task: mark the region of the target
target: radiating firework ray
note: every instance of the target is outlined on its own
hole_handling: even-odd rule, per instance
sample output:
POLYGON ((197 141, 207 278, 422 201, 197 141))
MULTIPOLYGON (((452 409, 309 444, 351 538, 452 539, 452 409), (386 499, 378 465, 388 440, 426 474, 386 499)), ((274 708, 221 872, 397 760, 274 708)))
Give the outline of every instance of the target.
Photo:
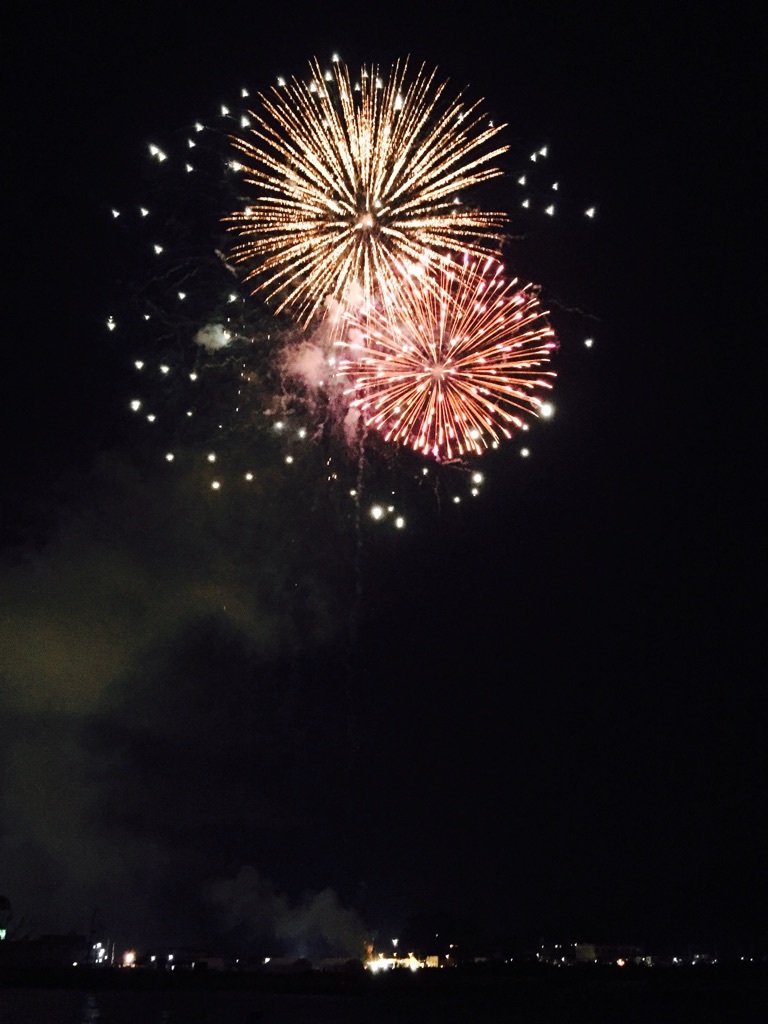
POLYGON ((533 288, 505 278, 503 265, 493 258, 465 257, 458 263, 445 258, 436 277, 402 267, 393 272, 398 291, 397 320, 392 317, 393 303, 375 303, 347 312, 345 338, 336 343, 340 351, 336 374, 346 382, 345 393, 368 427, 380 432, 385 440, 404 444, 441 462, 472 453, 481 454, 490 444, 511 436, 525 425, 524 415, 537 415, 543 404, 541 394, 552 387, 553 372, 544 370, 557 343, 533 288))
POLYGON ((243 157, 240 165, 253 194, 245 208, 226 217, 230 229, 241 237, 231 256, 235 262, 254 262, 246 278, 282 309, 288 307, 305 326, 329 295, 340 301, 354 292, 368 299, 391 274, 392 258, 433 264, 440 250, 467 250, 479 255, 493 252, 505 214, 481 212, 462 205, 457 193, 502 173, 492 162, 509 147, 488 145, 504 126, 494 126, 479 112, 479 104, 446 98, 446 85, 423 67, 409 85, 406 80, 408 62, 396 63, 385 81, 376 66, 364 67, 354 84, 347 66, 337 61, 324 74, 318 61, 312 60, 307 84, 294 79, 261 96, 261 110, 250 114, 253 120, 248 138, 231 138, 243 157))

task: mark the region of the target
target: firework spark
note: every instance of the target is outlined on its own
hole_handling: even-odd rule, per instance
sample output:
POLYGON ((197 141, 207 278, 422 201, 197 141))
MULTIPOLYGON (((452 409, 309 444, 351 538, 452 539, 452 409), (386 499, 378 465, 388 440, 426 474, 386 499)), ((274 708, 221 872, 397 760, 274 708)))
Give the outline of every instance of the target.
POLYGON ((390 278, 393 258, 433 265, 440 251, 462 249, 481 255, 492 252, 506 215, 483 212, 464 206, 457 193, 502 173, 492 162, 508 148, 488 146, 504 126, 495 126, 479 111, 479 103, 465 104, 462 96, 446 98, 446 84, 422 68, 411 83, 407 83, 407 62, 396 63, 385 81, 375 66, 365 67, 354 84, 347 66, 337 60, 326 73, 315 59, 310 64, 310 80, 306 84, 295 79, 261 96, 261 111, 249 113, 253 121, 247 138, 231 138, 243 159, 238 165, 254 192, 246 207, 225 219, 240 239, 232 251, 233 261, 254 263, 247 276, 281 309, 288 307, 305 326, 329 295, 340 301, 353 294, 371 298, 381 281, 390 278))
POLYGON ((557 343, 533 288, 505 278, 503 265, 493 258, 477 258, 466 254, 458 263, 445 258, 436 277, 401 266, 396 271, 398 319, 392 320, 393 304, 374 303, 347 312, 345 338, 337 343, 340 354, 336 373, 346 382, 345 393, 368 427, 380 432, 385 440, 403 444, 442 462, 471 453, 481 454, 490 444, 512 436, 525 425, 525 415, 539 415, 544 404, 540 395, 552 387, 553 372, 544 370, 557 343))

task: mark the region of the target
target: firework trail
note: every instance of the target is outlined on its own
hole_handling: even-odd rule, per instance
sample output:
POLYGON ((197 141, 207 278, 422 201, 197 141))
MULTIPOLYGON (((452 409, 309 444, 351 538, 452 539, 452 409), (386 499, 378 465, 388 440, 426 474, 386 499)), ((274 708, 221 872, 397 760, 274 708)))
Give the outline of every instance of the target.
MULTIPOLYGON (((194 469, 203 487, 223 495, 284 474, 307 488, 314 475, 344 515, 391 524, 399 530, 433 494, 453 503, 478 495, 483 477, 472 458, 529 426, 530 417, 551 415, 549 362, 555 342, 533 288, 508 281, 495 257, 505 216, 456 204, 456 192, 498 175, 498 130, 448 89, 437 72, 409 74, 402 60, 381 80, 374 65, 362 69, 359 79, 334 57, 326 72, 313 60, 307 82, 282 83, 254 104, 246 88, 165 141, 148 146, 149 173, 133 203, 110 210, 117 230, 136 251, 127 264, 129 277, 105 323, 130 343, 133 381, 125 402, 136 419, 147 423, 147 448, 168 473, 194 469), (271 310, 234 283, 244 275, 224 237, 226 227, 257 296, 272 299, 271 310), (274 317, 275 304, 293 316, 274 317), (497 304, 480 314, 492 293, 497 304), (232 163, 232 137, 241 150, 232 163), (221 210, 238 211, 222 222, 221 210)), ((513 219, 522 238, 546 220, 575 212, 567 182, 561 188, 545 145, 522 155, 508 205, 521 207, 513 219)), ((558 335, 568 345, 568 327, 559 316, 558 335)), ((588 222, 596 215, 592 207, 578 212, 588 222)))
POLYGON ((495 126, 479 111, 479 103, 466 104, 461 95, 449 100, 445 85, 423 67, 409 85, 406 62, 396 63, 385 81, 376 66, 364 67, 354 83, 347 66, 335 59, 332 71, 323 72, 317 59, 310 63, 310 80, 306 84, 295 79, 272 89, 271 95, 261 95, 261 112, 251 112, 252 124, 247 138, 231 138, 241 157, 240 166, 253 193, 245 207, 226 218, 230 230, 240 237, 230 256, 235 263, 249 263, 248 281, 306 326, 328 297, 347 301, 352 295, 367 301, 391 276, 395 258, 435 267, 444 250, 488 254, 494 251, 507 216, 499 212, 484 212, 464 206, 457 193, 502 173, 493 163, 508 147, 490 144, 504 126, 495 126))
POLYGON ((534 288, 505 277, 503 265, 493 258, 478 258, 466 254, 458 263, 445 258, 435 278, 420 268, 400 267, 392 272, 397 289, 397 319, 392 316, 393 303, 372 303, 347 313, 345 337, 336 343, 340 353, 336 374, 346 382, 345 393, 368 427, 377 430, 385 440, 402 444, 443 463, 470 453, 479 454, 502 437, 511 438, 525 423, 524 415, 546 414, 550 407, 540 396, 552 387, 554 373, 545 369, 557 344, 534 288))

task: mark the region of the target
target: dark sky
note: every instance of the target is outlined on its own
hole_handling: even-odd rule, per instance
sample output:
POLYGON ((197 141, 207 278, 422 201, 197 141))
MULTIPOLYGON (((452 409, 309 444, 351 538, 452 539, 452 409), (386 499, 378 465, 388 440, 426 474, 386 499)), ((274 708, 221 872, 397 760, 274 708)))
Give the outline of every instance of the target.
POLYGON ((748 25, 723 19, 672 21, 642 9, 477 6, 428 16, 433 4, 253 8, 226 2, 206 8, 115 13, 93 3, 23 16, 12 35, 13 80, 5 131, 12 163, 10 287, 4 366, 5 461, 0 606, 1 891, 33 930, 86 928, 97 906, 109 932, 128 941, 275 941, 291 952, 344 943, 360 924, 386 938, 422 914, 454 915, 488 933, 711 943, 753 939, 765 925, 765 711, 756 467, 756 343, 738 311, 752 299, 742 273, 748 237, 739 226, 752 198, 747 133, 755 73, 748 25), (561 340, 554 420, 530 432, 532 458, 520 460, 518 443, 488 457, 482 497, 458 508, 408 489, 403 461, 373 454, 372 487, 399 489, 410 524, 401 534, 361 522, 326 487, 323 450, 314 451, 293 480, 273 465, 262 434, 236 442, 259 468, 259 484, 247 495, 210 495, 199 471, 160 472, 155 448, 126 413, 136 339, 103 329, 126 281, 124 237, 114 233, 108 207, 141 193, 145 146, 214 111, 246 83, 255 91, 337 50, 350 63, 410 57, 434 65, 508 124, 510 176, 493 193, 517 217, 519 197, 511 172, 544 143, 561 184, 563 218, 520 221, 519 274, 540 282, 561 340), (588 226, 580 212, 594 202, 600 215, 588 226))

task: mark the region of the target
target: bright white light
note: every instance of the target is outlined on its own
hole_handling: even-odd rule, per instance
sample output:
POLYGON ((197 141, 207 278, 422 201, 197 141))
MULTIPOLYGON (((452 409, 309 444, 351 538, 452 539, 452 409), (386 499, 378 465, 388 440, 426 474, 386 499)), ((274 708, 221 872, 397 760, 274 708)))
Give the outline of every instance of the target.
POLYGON ((112 209, 111 211, 113 218, 117 219, 120 215, 120 211, 116 210, 117 209, 112 209))
POLYGON ((230 112, 229 108, 228 108, 224 105, 222 105, 220 109, 221 115, 222 116, 228 116, 230 112))
POLYGON ((170 371, 170 367, 166 365, 162 364, 158 367, 163 375, 167 375, 170 371))
POLYGON ((591 219, 595 217, 596 213, 596 208, 594 207, 590 207, 585 211, 585 215, 591 219))
POLYGON ((552 184, 552 190, 558 190, 559 186, 559 184, 560 183, 556 182, 552 184))
POLYGON ((482 483, 484 479, 483 475, 479 472, 475 472, 472 476, 472 482, 476 484, 482 483))
POLYGON ((194 127, 197 132, 200 132, 204 130, 204 126, 203 124, 199 122, 195 122, 194 127))
POLYGON ((139 411, 141 407, 141 400, 135 399, 130 402, 130 407, 132 411, 139 411))
POLYGON ((274 426, 276 430, 281 430, 285 427, 283 421, 276 421, 274 426))
POLYGON ((248 481, 252 481, 254 477, 253 478, 253 473, 249 472, 248 471, 245 475, 245 480, 248 481))
POLYGON ((166 461, 170 462, 174 461, 175 455, 171 452, 167 452, 165 456, 166 461))
POLYGON ((547 156, 548 151, 546 145, 539 150, 539 155, 543 157, 547 156))
POLYGON ((142 370, 144 366, 144 362, 140 360, 136 360, 134 363, 135 368, 138 370, 142 370))
POLYGON ((147 418, 148 422, 153 423, 156 419, 156 415, 154 414, 148 414, 146 418, 147 418))
POLYGON ((459 504, 461 500, 459 496, 454 496, 452 500, 454 504, 459 504))
POLYGON ((518 184, 525 186, 526 184, 526 177, 527 176, 523 175, 518 179, 518 184))
POLYGON ((283 87, 286 85, 286 81, 283 77, 279 76, 277 79, 277 83, 279 87, 283 87))
POLYGON ((158 255, 162 253, 163 251, 163 247, 157 244, 154 244, 153 248, 154 252, 158 255))
POLYGON ((585 339, 584 342, 585 347, 590 348, 592 347, 594 343, 594 339, 590 337, 585 339))
POLYGON ((521 456, 527 458, 530 454, 530 450, 527 448, 522 448, 520 451, 521 456))
POLYGON ((246 128, 250 126, 250 121, 248 117, 243 114, 240 119, 240 128, 246 128))
MULTIPOLYGON (((219 490, 221 486, 219 481, 216 480, 212 482, 211 487, 214 490, 219 490)), ((170 955, 168 959, 171 959, 170 955)))
POLYGON ((140 211, 141 215, 143 218, 149 215, 149 211, 147 208, 141 207, 140 206, 140 211))
POLYGON ((291 464, 295 461, 294 460, 293 456, 289 455, 288 455, 285 460, 287 464, 291 464))
POLYGON ((198 379, 198 375, 194 372, 189 373, 189 378, 191 381, 195 381, 198 379))
POLYGON ((530 207, 530 203, 529 199, 526 199, 522 201, 521 206, 526 209, 530 207))
POLYGON ((373 505, 370 511, 371 516, 376 520, 380 520, 384 515, 384 511, 382 507, 378 505, 373 505))
POLYGON ((187 163, 185 166, 186 172, 189 173, 193 172, 194 170, 193 166, 187 163))
POLYGON ((114 331, 116 324, 115 319, 111 316, 108 318, 106 323, 107 327, 110 331, 114 331))
POLYGON ((551 418, 554 413, 554 407, 550 402, 545 402, 540 405, 539 411, 540 415, 545 418, 551 418))
POLYGON ((212 452, 207 455, 207 461, 210 463, 214 463, 216 460, 216 454, 212 452))
POLYGON ((183 292, 178 292, 178 297, 180 301, 184 301, 187 293, 183 292))
POLYGON ((400 529, 404 528, 405 524, 405 520, 402 516, 398 516, 395 520, 395 524, 396 528, 400 529))
POLYGON ((553 216, 555 212, 555 208, 554 204, 552 204, 545 208, 545 213, 549 215, 549 216, 553 216))
POLYGON ((306 433, 307 433, 305 428, 300 428, 298 432, 297 431, 297 436, 301 439, 305 439, 306 437, 306 433))
POLYGON ((249 97, 249 93, 247 89, 246 88, 242 88, 240 94, 242 99, 243 98, 247 98, 249 97))

